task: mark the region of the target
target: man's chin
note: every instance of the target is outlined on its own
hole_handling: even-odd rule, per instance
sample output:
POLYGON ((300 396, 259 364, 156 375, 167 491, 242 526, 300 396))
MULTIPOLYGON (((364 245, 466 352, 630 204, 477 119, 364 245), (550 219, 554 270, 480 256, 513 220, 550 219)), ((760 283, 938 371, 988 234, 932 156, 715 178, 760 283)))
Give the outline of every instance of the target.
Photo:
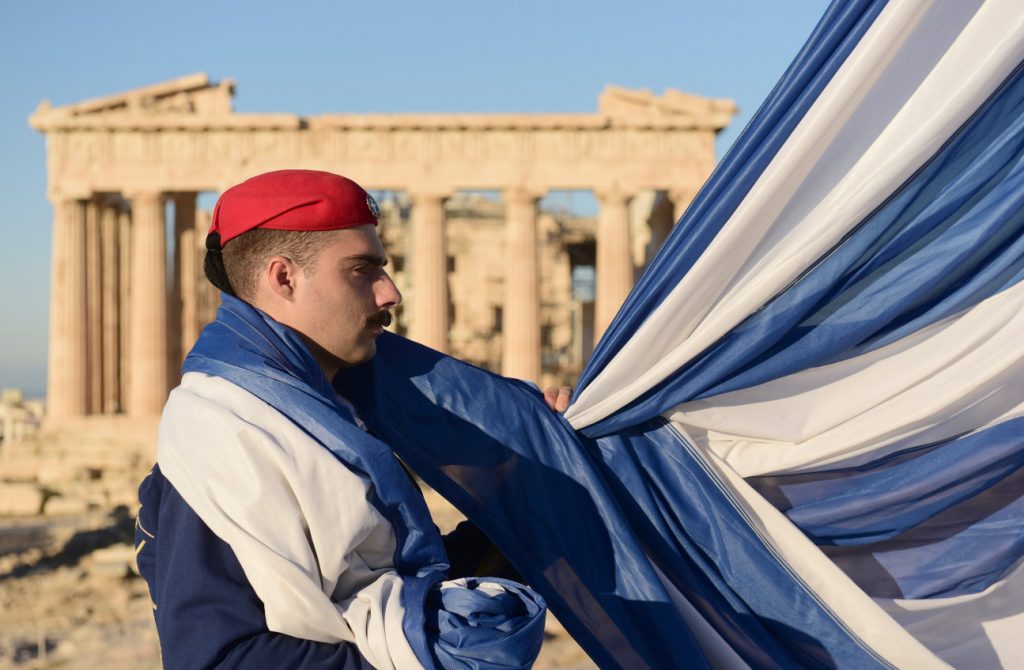
POLYGON ((354 367, 365 363, 371 360, 376 353, 376 342, 372 340, 360 347, 358 351, 349 352, 347 356, 343 359, 345 363, 344 367, 354 367))

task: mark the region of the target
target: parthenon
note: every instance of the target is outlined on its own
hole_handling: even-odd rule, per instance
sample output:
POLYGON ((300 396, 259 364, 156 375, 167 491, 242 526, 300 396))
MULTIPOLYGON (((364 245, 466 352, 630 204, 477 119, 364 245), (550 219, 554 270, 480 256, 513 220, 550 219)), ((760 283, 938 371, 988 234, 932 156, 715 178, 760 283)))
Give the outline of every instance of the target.
POLYGON ((194 250, 205 235, 206 218, 197 209, 197 194, 221 191, 257 173, 282 168, 323 169, 347 175, 372 191, 404 192, 411 206, 407 263, 409 267, 408 336, 441 351, 449 350, 449 301, 445 200, 460 190, 499 191, 504 202, 504 270, 501 372, 511 376, 539 380, 542 362, 538 256, 538 200, 553 190, 589 190, 597 198, 595 333, 603 332, 635 282, 628 205, 638 194, 656 192, 668 206, 649 222, 654 243, 663 239, 715 165, 715 135, 731 121, 735 104, 670 90, 662 95, 610 87, 600 95, 597 114, 329 114, 317 116, 235 113, 232 107, 234 83, 197 74, 127 92, 59 107, 43 102, 29 120, 47 138, 48 194, 54 210, 48 374, 48 416, 51 421, 93 414, 126 413, 140 418, 159 414, 183 357, 209 315, 194 250))

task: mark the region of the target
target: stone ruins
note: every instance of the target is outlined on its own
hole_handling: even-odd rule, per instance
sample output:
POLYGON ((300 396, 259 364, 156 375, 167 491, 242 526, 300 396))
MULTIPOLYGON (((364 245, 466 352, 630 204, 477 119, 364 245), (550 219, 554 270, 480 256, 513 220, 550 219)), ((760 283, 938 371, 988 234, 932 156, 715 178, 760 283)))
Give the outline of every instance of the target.
MULTIPOLYGON (((9 445, 20 442, 35 434, 41 423, 44 411, 44 401, 37 399, 25 399, 20 389, 8 388, 0 391, 0 443, 4 443, 9 445)), ((8 451, 0 449, 0 459, 8 451)))
POLYGON ((306 117, 290 114, 243 114, 232 111, 233 81, 211 82, 206 75, 197 74, 115 95, 55 108, 44 102, 30 118, 32 127, 47 135, 48 189, 54 215, 47 415, 51 423, 93 414, 158 415, 185 353, 217 302, 201 278, 201 249, 208 221, 197 210, 197 194, 218 193, 254 174, 287 167, 331 170, 351 177, 372 191, 400 194, 402 240, 389 237, 406 296, 398 326, 412 338, 437 349, 459 354, 452 340, 501 351, 468 352, 468 357, 511 376, 540 381, 544 367, 558 367, 560 356, 543 351, 543 338, 573 341, 583 354, 606 327, 632 286, 638 263, 630 201, 644 201, 648 256, 656 249, 715 164, 715 136, 735 114, 735 104, 670 90, 662 95, 610 87, 599 96, 597 114, 334 114, 306 117), (570 335, 551 333, 555 321, 544 322, 541 280, 560 287, 562 303, 572 301, 570 271, 592 266, 596 285, 592 315, 582 307, 570 335), (600 204, 596 222, 590 225, 540 215, 538 200, 551 190, 591 190, 600 204), (490 190, 501 194, 500 215, 482 216, 487 225, 454 225, 459 193, 490 190), (490 329, 461 322, 459 313, 473 313, 474 302, 489 307, 490 329), (559 277, 540 261, 561 262, 559 277), (450 285, 451 276, 465 275, 464 286, 450 285), (463 264, 477 264, 478 273, 462 272, 463 264), (493 333, 500 346, 478 341, 493 333), (484 245, 462 235, 483 235, 484 245))

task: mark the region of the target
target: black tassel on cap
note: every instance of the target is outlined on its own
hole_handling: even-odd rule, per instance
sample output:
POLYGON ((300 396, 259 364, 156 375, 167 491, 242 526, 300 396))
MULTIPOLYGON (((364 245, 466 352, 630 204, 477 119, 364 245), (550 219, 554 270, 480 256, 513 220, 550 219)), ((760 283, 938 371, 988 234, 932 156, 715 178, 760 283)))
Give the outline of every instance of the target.
POLYGON ((211 232, 205 240, 206 252, 204 263, 204 272, 209 281, 220 290, 232 296, 237 297, 230 284, 227 275, 223 259, 219 232, 211 232))

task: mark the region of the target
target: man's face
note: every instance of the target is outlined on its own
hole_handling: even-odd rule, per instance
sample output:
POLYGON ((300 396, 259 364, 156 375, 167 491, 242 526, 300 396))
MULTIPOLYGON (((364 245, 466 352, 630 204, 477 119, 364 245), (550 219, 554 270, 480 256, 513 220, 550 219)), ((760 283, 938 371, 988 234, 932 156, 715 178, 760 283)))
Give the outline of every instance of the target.
POLYGON ((372 224, 324 233, 324 245, 319 253, 313 274, 298 281, 288 322, 323 351, 313 353, 319 360, 326 353, 338 367, 346 367, 362 363, 372 358, 376 350, 376 339, 390 322, 388 310, 400 304, 401 296, 384 267, 386 261, 384 249, 372 224))

